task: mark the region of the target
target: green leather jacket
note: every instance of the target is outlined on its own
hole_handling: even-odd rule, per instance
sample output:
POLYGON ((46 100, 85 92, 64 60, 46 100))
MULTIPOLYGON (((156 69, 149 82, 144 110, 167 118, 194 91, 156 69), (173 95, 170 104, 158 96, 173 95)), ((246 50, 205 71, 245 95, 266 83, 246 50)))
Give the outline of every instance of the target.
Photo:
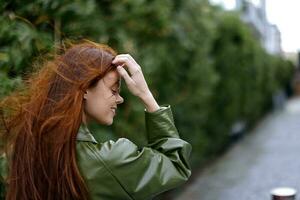
POLYGON ((181 184, 187 180, 191 174, 188 159, 191 149, 191 145, 184 140, 180 139, 174 123, 170 106, 162 107, 157 111, 152 113, 145 112, 146 128, 148 143, 147 147, 139 148, 132 142, 125 138, 121 138, 116 141, 97 142, 86 126, 82 124, 77 135, 77 162, 82 175, 86 182, 88 187, 91 200, 143 200, 150 199, 160 193, 175 187, 181 184))

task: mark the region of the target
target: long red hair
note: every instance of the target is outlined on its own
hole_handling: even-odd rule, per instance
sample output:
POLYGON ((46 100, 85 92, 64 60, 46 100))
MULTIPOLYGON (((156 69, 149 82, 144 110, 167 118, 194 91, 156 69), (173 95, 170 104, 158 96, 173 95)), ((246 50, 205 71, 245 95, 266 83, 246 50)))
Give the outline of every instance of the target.
POLYGON ((7 184, 6 200, 51 200, 88 199, 88 190, 80 173, 76 161, 76 136, 82 120, 84 91, 95 83, 114 67, 111 63, 116 53, 110 47, 88 41, 74 45, 65 50, 61 53, 54 56, 51 60, 46 62, 26 79, 24 87, 21 88, 5 98, 0 102, 0 140, 0 155, 5 152, 9 165, 9 173, 6 180, 7 184))

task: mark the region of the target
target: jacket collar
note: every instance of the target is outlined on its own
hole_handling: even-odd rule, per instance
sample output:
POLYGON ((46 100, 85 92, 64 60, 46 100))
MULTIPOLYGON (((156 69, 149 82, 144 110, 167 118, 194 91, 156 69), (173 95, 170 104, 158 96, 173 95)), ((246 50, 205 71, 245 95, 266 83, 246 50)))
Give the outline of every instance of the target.
POLYGON ((95 139, 92 134, 89 130, 87 126, 85 124, 81 123, 80 128, 79 128, 76 140, 79 141, 91 142, 96 144, 98 143, 95 139))

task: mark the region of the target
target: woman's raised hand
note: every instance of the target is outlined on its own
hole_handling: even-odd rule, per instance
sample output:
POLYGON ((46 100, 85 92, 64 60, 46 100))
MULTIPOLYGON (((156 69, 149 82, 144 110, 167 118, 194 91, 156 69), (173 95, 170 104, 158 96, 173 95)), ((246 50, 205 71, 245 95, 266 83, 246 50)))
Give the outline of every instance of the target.
POLYGON ((128 54, 121 54, 116 56, 114 60, 112 62, 113 64, 118 65, 117 70, 122 77, 123 77, 130 92, 134 95, 140 97, 146 94, 148 94, 149 91, 148 86, 144 78, 141 68, 132 57, 128 54), (125 67, 129 70, 130 76, 128 73, 124 68, 125 67))
POLYGON ((118 73, 122 76, 130 92, 134 95, 140 98, 141 98, 145 105, 147 110, 150 112, 152 112, 158 109, 159 109, 159 107, 157 103, 153 97, 151 91, 150 91, 146 82, 141 68, 132 57, 128 54, 120 54, 116 56, 112 62, 113 64, 118 65, 117 68, 118 73), (125 67, 128 69, 129 73, 123 68, 125 67))

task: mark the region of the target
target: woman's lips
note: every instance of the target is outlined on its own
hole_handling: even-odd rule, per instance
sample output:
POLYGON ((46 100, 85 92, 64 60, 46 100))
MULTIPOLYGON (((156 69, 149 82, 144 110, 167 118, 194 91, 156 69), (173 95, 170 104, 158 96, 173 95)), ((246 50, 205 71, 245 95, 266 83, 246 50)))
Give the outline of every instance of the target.
POLYGON ((116 113, 116 108, 111 108, 112 111, 115 115, 116 113))

